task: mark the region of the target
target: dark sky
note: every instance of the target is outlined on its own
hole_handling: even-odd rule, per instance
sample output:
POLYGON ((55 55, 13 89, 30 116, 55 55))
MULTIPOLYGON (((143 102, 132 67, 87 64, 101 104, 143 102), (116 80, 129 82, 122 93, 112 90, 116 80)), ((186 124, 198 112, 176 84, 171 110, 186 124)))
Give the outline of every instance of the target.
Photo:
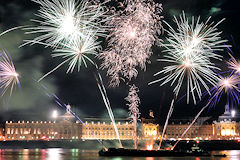
MULTIPOLYGON (((51 57, 52 50, 40 45, 19 47, 23 42, 24 39, 31 39, 35 35, 25 35, 23 30, 17 30, 0 37, 0 47, 5 49, 12 55, 17 70, 21 75, 21 89, 17 89, 12 96, 6 95, 0 99, 0 112, 1 120, 38 119, 48 119, 52 110, 55 109, 63 113, 63 109, 58 107, 51 99, 46 96, 39 85, 35 80, 39 78, 60 63, 60 59, 55 59, 51 57)), ((71 104, 74 111, 82 118, 86 116, 106 116, 106 109, 103 102, 95 80, 93 75, 94 67, 84 68, 79 72, 76 71, 72 74, 65 74, 67 66, 64 66, 43 80, 41 83, 47 86, 49 90, 55 93, 66 103, 71 104)), ((186 0, 182 1, 178 0, 169 0, 157 1, 163 4, 163 12, 164 20, 171 24, 173 16, 179 14, 184 10, 188 15, 201 16, 202 20, 206 20, 208 16, 212 16, 212 21, 218 21, 225 17, 226 19, 218 28, 223 31, 222 37, 229 40, 229 44, 233 46, 234 56, 239 58, 240 34, 240 23, 239 19, 240 11, 240 6, 238 1, 234 0, 186 0)), ((139 95, 141 99, 140 111, 144 117, 151 108, 159 119, 165 119, 171 100, 173 96, 172 92, 173 88, 168 85, 160 87, 156 84, 148 87, 148 83, 154 79, 153 74, 162 69, 162 65, 155 60, 161 56, 161 47, 153 46, 154 53, 150 59, 152 64, 147 64, 147 71, 139 71, 138 78, 130 83, 135 84, 141 89, 139 95)), ((0 32, 13 27, 34 24, 29 19, 36 19, 35 15, 40 6, 28 0, 0 0, 0 32)), ((128 86, 123 83, 116 88, 108 88, 107 90, 112 107, 116 117, 123 117, 127 115, 128 108, 124 99, 128 93, 128 86)), ((186 106, 185 98, 177 103, 173 115, 175 117, 194 116, 206 102, 205 98, 195 106, 191 103, 186 106)), ((204 115, 218 115, 222 113, 224 109, 224 100, 213 109, 211 109, 204 115)), ((106 86, 108 85, 108 78, 105 71, 100 71, 106 86)), ((226 58, 228 58, 226 52, 219 52, 226 58)), ((217 62, 219 66, 223 66, 224 62, 217 62)), ((183 96, 185 92, 181 92, 179 97, 183 96)), ((165 35, 160 35, 164 39, 165 35)))

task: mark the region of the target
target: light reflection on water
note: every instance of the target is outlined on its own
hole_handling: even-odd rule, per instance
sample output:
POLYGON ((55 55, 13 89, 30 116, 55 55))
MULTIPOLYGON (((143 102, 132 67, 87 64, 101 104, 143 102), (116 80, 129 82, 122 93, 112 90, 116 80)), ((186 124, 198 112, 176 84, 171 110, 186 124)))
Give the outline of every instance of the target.
POLYGON ((0 160, 210 160, 208 159, 215 160, 240 160, 240 150, 218 151, 213 151, 212 154, 225 154, 228 156, 226 157, 174 157, 99 157, 98 155, 98 151, 94 150, 90 150, 70 149, 54 148, 51 148, 47 149, 0 149, 0 160))

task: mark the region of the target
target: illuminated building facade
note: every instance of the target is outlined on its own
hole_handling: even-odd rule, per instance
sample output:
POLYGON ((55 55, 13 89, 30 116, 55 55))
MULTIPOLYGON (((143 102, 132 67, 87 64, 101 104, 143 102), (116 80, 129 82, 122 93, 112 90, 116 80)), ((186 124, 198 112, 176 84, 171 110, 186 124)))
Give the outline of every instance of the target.
POLYGON ((159 129, 159 124, 156 123, 156 118, 155 120, 153 112, 154 111, 150 110, 149 115, 150 116, 146 118, 142 118, 142 139, 148 140, 151 139, 159 139, 159 134, 160 136, 159 132, 160 128, 159 129))
POLYGON ((41 122, 36 121, 36 122, 32 121, 32 122, 27 121, 27 122, 22 121, 22 122, 18 121, 17 123, 10 121, 11 122, 6 122, 5 127, 5 136, 6 140, 36 140, 65 139, 80 139, 81 137, 81 126, 79 123, 59 122, 60 123, 53 122, 39 121, 41 122))
POLYGON ((32 122, 26 121, 27 122, 22 121, 14 122, 10 121, 10 122, 7 121, 5 125, 5 139, 8 140, 48 140, 69 139, 81 139, 81 129, 82 125, 77 122, 73 123, 75 122, 72 121, 74 117, 71 115, 70 110, 69 111, 70 107, 69 105, 66 111, 66 112, 63 116, 59 116, 59 120, 57 121, 43 121, 30 121, 32 122))
MULTIPOLYGON (((116 134, 113 126, 112 123, 102 122, 98 121, 98 122, 91 121, 90 123, 86 121, 85 124, 86 125, 82 127, 82 138, 83 140, 92 139, 101 139, 108 140, 117 139, 117 135, 116 134)), ((133 139, 134 133, 134 127, 132 123, 124 122, 119 122, 116 124, 118 129, 119 135, 121 140, 128 140, 133 139)))
MULTIPOLYGON (((183 139, 186 140, 200 139, 201 140, 210 140, 212 139, 213 131, 213 125, 209 124, 205 124, 201 125, 199 124, 195 124, 190 128, 186 134, 183 139)), ((185 131, 189 124, 184 124, 178 123, 180 124, 169 124, 167 127, 166 134, 164 138, 166 138, 172 140, 180 139, 183 132, 185 131)))
POLYGON ((0 130, 0 141, 6 140, 5 139, 4 132, 5 134, 4 129, 1 125, 0 130))
POLYGON ((230 112, 229 108, 226 104, 225 109, 225 111, 223 115, 219 116, 219 117, 218 121, 214 121, 214 130, 213 135, 214 139, 227 139, 225 140, 232 139, 239 139, 240 137, 240 115, 234 111, 230 112))
MULTIPOLYGON (((229 108, 226 104, 225 108, 225 112, 220 116, 219 116, 218 120, 213 121, 209 121, 210 117, 204 117, 198 118, 198 121, 193 125, 182 139, 185 140, 197 140, 195 139, 204 140, 225 140, 236 139, 240 139, 240 115, 234 111, 230 112, 229 108)), ((172 140, 180 139, 181 136, 190 123, 192 121, 187 121, 183 122, 184 120, 176 122, 174 122, 174 121, 167 126, 166 134, 164 138, 172 140)))
MULTIPOLYGON (((93 118, 85 118, 86 121, 84 125, 78 122, 74 122, 74 116, 71 115, 70 110, 70 106, 68 106, 65 114, 57 117, 55 121, 20 121, 16 122, 8 121, 5 123, 5 127, 0 128, 0 140, 57 140, 65 139, 67 140, 71 139, 93 140, 91 139, 110 140, 117 139, 117 136, 113 127, 112 123, 108 120, 93 118)), ((240 139, 240 115, 234 112, 230 112, 226 105, 224 115, 219 116, 218 120, 214 120, 209 117, 204 117, 198 118, 197 122, 193 125, 182 139, 183 140, 217 140, 240 139)), ((138 137, 139 140, 159 140, 161 135, 162 127, 157 124, 152 111, 149 112, 149 117, 143 118, 139 127, 141 130, 138 137)), ((185 120, 181 119, 182 120, 172 120, 167 127, 166 132, 164 139, 172 140, 176 140, 181 138, 182 133, 186 130, 191 121, 190 119, 185 120)), ((116 123, 118 129, 119 135, 121 140, 132 140, 134 137, 134 125, 126 119, 119 119, 116 123)))

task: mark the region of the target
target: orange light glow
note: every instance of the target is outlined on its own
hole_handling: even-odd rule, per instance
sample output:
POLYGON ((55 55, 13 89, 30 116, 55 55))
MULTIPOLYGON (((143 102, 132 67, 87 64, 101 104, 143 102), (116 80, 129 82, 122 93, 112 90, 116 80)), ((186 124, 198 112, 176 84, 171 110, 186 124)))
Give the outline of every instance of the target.
POLYGON ((153 150, 153 145, 149 144, 151 145, 147 145, 147 150, 153 150))

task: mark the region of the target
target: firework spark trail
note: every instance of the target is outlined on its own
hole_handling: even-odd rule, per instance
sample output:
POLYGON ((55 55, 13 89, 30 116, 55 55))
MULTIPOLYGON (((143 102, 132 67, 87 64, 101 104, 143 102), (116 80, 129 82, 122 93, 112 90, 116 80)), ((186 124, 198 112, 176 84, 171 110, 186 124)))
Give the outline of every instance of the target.
MULTIPOLYGON (((161 86, 167 83, 171 82, 171 86, 175 85, 173 92, 174 92, 174 97, 172 102, 177 98, 183 83, 186 78, 187 80, 186 94, 187 96, 187 102, 188 104, 191 96, 193 100, 194 104, 196 104, 196 97, 201 99, 202 93, 203 88, 210 94, 209 88, 206 82, 216 87, 218 78, 214 70, 220 70, 216 65, 210 61, 213 59, 221 59, 221 56, 214 52, 218 51, 227 46, 223 43, 227 40, 222 40, 220 36, 221 32, 216 28, 224 19, 220 21, 214 25, 214 23, 209 23, 210 19, 209 17, 206 22, 200 22, 200 16, 196 19, 192 16, 191 21, 187 18, 186 18, 184 11, 179 20, 174 16, 174 19, 177 26, 177 30, 175 30, 166 22, 165 22, 170 29, 165 31, 168 35, 166 41, 161 43, 162 47, 166 48, 162 51, 165 52, 164 59, 161 59, 158 61, 170 63, 166 66, 160 71, 153 76, 156 76, 163 73, 165 76, 148 84, 151 84, 161 82, 161 86)), ((170 108, 168 114, 164 128, 166 128, 166 126, 173 110, 173 103, 172 103, 170 108)), ((159 148, 159 150, 161 146, 161 142, 159 148)), ((164 135, 164 131, 162 134, 164 135)))
POLYGON ((118 86, 121 79, 124 80, 126 79, 129 80, 136 77, 138 73, 136 66, 144 70, 146 69, 146 63, 152 53, 151 47, 157 39, 156 37, 160 34, 162 26, 161 25, 161 18, 160 14, 162 11, 162 6, 152 1, 144 0, 140 0, 136 2, 134 1, 123 1, 126 2, 121 5, 127 7, 117 12, 117 16, 114 16, 111 20, 107 22, 109 26, 113 26, 108 37, 108 45, 106 50, 99 54, 99 58, 103 60, 101 67, 103 69, 107 69, 107 73, 110 77, 110 86, 118 86))
MULTIPOLYGON (((208 105, 205 105, 195 117, 191 123, 183 133, 180 138, 181 139, 184 137, 187 132, 192 126, 196 121, 203 111, 207 108, 210 103, 206 104, 208 105)), ((171 150, 175 150, 174 149, 179 142, 181 140, 178 140, 171 149, 171 150)))
POLYGON ((162 142, 164 138, 164 134, 166 130, 168 123, 169 120, 172 114, 174 108, 174 104, 173 106, 175 99, 173 99, 171 103, 171 105, 166 119, 164 127, 162 132, 161 139, 159 143, 158 150, 162 149, 161 148, 162 142))
POLYGON ((118 130, 116 125, 115 120, 111 107, 109 100, 107 96, 106 90, 105 88, 100 74, 99 74, 97 65, 96 64, 97 74, 98 75, 94 74, 94 75, 97 82, 98 87, 102 96, 104 103, 107 109, 108 113, 113 125, 115 132, 117 136, 117 138, 119 142, 120 148, 123 148, 120 138, 118 130))
POLYGON ((4 31, 5 32, 0 33, 0 37, 7 33, 11 32, 12 31, 26 27, 28 26, 16 26, 18 27, 14 27, 4 31))
POLYGON ((137 88, 135 85, 131 85, 129 91, 128 96, 124 99, 128 102, 127 106, 129 106, 129 117, 130 115, 129 120, 130 118, 132 123, 133 121, 134 127, 134 144, 136 150, 137 148, 137 121, 140 120, 140 118, 139 120, 140 115, 138 107, 140 103, 140 98, 139 98, 137 93, 139 92, 138 86, 137 88))
POLYGON ((28 44, 41 43, 45 45, 45 46, 49 46, 54 48, 58 47, 62 43, 68 43, 80 37, 84 36, 83 31, 88 30, 93 31, 91 32, 96 32, 96 36, 105 36, 105 33, 108 28, 109 27, 101 25, 110 18, 106 15, 108 11, 101 3, 97 3, 97 1, 85 1, 77 2, 74 0, 67 0, 63 1, 53 0, 31 0, 41 6, 39 10, 37 15, 41 20, 31 20, 38 24, 38 26, 30 27, 24 29, 27 30, 26 34, 37 34, 35 33, 42 34, 32 40, 26 40, 26 43, 24 45, 28 44))
POLYGON ((16 71, 12 60, 9 54, 4 50, 2 50, 0 54, 0 88, 2 89, 1 93, 2 97, 8 89, 9 87, 10 89, 10 95, 11 95, 13 90, 16 84, 20 89, 20 85, 19 78, 18 80, 19 75, 16 71))
MULTIPOLYGON (((71 115, 75 117, 75 119, 76 119, 81 123, 82 123, 85 128, 88 129, 89 129, 85 123, 71 110, 72 109, 68 107, 65 103, 61 101, 59 97, 57 97, 57 95, 53 93, 51 93, 47 87, 45 85, 41 84, 40 83, 41 87, 46 91, 44 91, 49 98, 51 98, 55 99, 55 101, 58 105, 59 106, 68 110, 71 114, 71 115)), ((98 139, 96 138, 99 143, 104 146, 105 150, 106 149, 106 145, 105 147, 102 142, 98 139)), ((91 134, 96 137, 98 137, 93 133, 95 132, 91 131, 91 134)))
POLYGON ((235 73, 239 75, 240 71, 240 61, 237 61, 228 51, 228 53, 230 57, 230 59, 227 63, 229 69, 234 71, 235 73))
MULTIPOLYGON (((181 136, 181 138, 183 138, 187 132, 195 122, 202 112, 208 107, 213 107, 217 105, 217 104, 220 100, 224 92, 226 94, 227 98, 227 103, 229 107, 229 103, 231 103, 232 107, 235 104, 239 104, 240 102, 240 95, 238 85, 240 81, 238 75, 230 75, 229 77, 225 78, 219 75, 219 82, 217 87, 214 87, 210 90, 211 94, 211 95, 208 101, 207 105, 205 105, 195 117, 193 121, 192 122, 183 133, 181 136), (229 102, 230 100, 231 102, 229 102)), ((173 150, 180 140, 178 140, 174 145, 172 148, 173 150)))

